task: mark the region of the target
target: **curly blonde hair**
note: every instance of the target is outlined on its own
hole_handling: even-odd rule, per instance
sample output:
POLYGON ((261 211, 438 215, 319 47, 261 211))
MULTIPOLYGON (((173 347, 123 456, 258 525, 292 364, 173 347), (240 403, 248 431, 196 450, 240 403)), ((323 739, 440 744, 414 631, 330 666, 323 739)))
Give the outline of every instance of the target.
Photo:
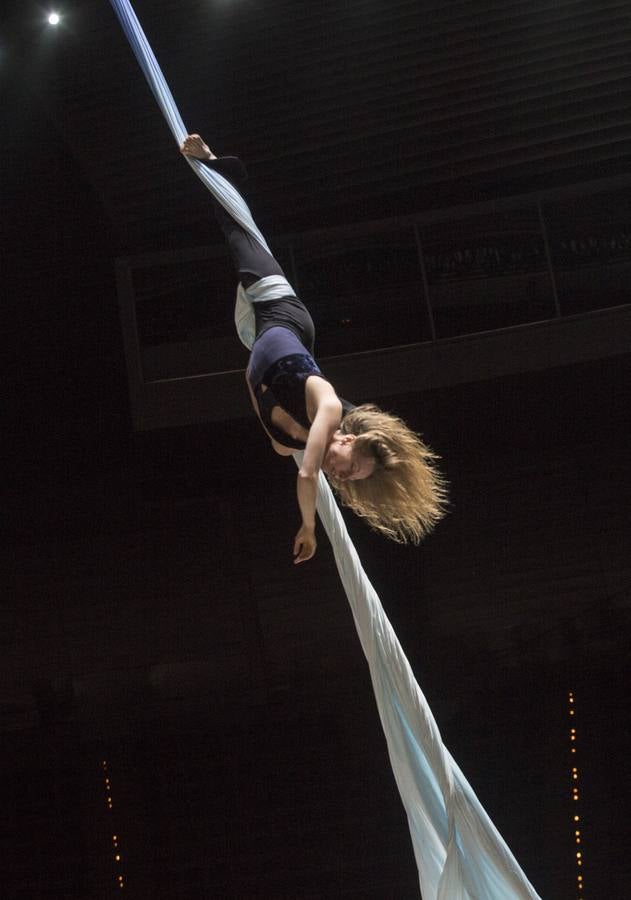
POLYGON ((355 435, 354 451, 375 461, 375 471, 367 479, 342 481, 330 480, 344 505, 350 508, 359 516, 366 519, 370 526, 396 542, 417 544, 444 515, 447 500, 445 480, 433 465, 437 457, 401 419, 372 405, 366 404, 355 408, 345 415, 340 426, 341 432, 355 435))

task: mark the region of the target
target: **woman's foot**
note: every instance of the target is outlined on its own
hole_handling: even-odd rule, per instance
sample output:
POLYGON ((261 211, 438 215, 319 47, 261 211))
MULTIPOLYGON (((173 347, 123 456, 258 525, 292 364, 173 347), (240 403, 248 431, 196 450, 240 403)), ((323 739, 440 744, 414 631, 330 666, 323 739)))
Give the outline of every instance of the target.
POLYGON ((185 138, 180 148, 180 152, 185 155, 204 160, 216 159, 217 158, 203 140, 198 134, 190 134, 185 138))

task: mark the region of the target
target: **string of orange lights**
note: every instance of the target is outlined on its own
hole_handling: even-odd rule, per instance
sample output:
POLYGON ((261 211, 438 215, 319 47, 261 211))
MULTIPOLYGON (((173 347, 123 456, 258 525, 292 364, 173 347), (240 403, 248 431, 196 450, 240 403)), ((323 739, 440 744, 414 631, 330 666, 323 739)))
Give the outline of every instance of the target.
MULTIPOLYGON (((115 865, 115 877, 117 885, 120 889, 124 889, 125 885, 125 881, 124 874, 122 870, 122 857, 119 838, 117 831, 112 828, 113 857, 115 865)), ((106 800, 111 821, 113 822, 113 805, 112 792, 107 760, 103 760, 102 764, 105 783, 106 800)))
POLYGON ((571 771, 573 818, 573 823, 575 850, 575 858, 577 870, 577 900, 585 900, 584 889, 583 862, 583 839, 580 809, 579 774, 577 763, 577 740, 576 717, 576 707, 574 694, 570 691, 568 696, 570 724, 570 750, 572 766, 571 771))

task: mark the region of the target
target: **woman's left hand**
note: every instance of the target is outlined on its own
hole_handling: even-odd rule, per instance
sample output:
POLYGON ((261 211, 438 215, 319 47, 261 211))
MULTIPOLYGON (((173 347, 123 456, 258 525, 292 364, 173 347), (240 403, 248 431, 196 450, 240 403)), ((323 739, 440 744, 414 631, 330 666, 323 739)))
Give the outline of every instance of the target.
POLYGON ((294 555, 294 565, 306 561, 313 557, 316 551, 317 545, 315 534, 315 529, 307 526, 303 524, 299 530, 295 538, 293 551, 294 555))

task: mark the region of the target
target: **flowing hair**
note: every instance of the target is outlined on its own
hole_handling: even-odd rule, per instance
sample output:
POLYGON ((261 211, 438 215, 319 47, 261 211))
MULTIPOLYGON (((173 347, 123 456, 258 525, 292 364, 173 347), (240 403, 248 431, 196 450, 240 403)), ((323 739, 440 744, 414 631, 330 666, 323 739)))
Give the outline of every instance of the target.
POLYGON ((330 479, 343 504, 367 521, 371 527, 397 542, 417 544, 444 515, 447 498, 445 481, 434 465, 437 457, 401 419, 372 405, 365 404, 352 409, 343 419, 339 429, 344 433, 356 435, 353 450, 375 461, 375 470, 367 479, 342 481, 330 479))

